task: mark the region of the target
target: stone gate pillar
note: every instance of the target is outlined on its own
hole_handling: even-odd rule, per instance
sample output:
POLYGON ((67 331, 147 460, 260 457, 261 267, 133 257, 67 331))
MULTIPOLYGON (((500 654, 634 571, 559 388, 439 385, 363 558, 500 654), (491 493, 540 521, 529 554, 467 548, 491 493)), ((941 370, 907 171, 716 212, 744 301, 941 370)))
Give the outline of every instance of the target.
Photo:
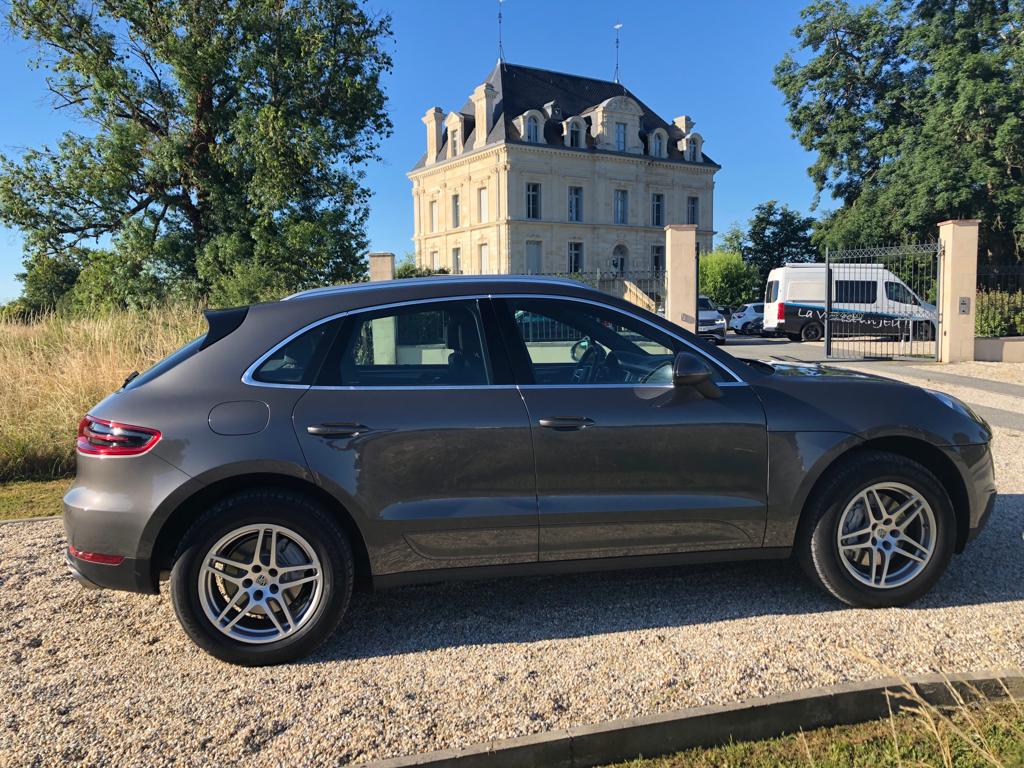
POLYGON ((395 254, 388 252, 374 252, 369 254, 368 258, 369 262, 369 277, 370 281, 375 281, 390 280, 394 279, 395 269, 395 254))
POLYGON ((939 224, 939 236, 942 247, 940 270, 940 282, 937 303, 941 319, 939 347, 939 360, 943 362, 957 362, 974 360, 979 219, 946 221, 939 224))
POLYGON ((696 308, 698 293, 697 258, 697 225, 669 225, 665 226, 666 240, 665 246, 666 290, 665 311, 667 319, 693 333, 697 332, 697 312, 696 308))

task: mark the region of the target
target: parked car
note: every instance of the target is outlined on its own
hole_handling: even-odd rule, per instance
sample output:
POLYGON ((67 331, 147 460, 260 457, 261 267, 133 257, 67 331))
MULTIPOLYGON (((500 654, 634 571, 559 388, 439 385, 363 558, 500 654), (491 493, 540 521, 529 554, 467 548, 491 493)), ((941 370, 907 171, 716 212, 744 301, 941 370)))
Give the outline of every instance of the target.
MULTIPOLYGON (((896 275, 881 264, 840 264, 832 267, 832 285, 831 324, 845 336, 856 335, 921 339, 935 339, 938 313, 934 305, 924 301, 896 275)), ((764 329, 784 334, 793 341, 818 341, 823 337, 826 313, 826 266, 819 263, 796 263, 774 269, 769 273, 765 294, 764 329)))
POLYGON ((763 327, 764 304, 760 302, 755 303, 747 303, 740 306, 733 314, 728 325, 738 334, 743 335, 747 335, 759 332, 763 327))
POLYGON ((223 660, 250 665, 279 663, 306 655, 338 627, 357 581, 379 587, 440 580, 795 556, 813 582, 844 603, 864 607, 905 605, 926 593, 991 513, 996 495, 988 425, 955 397, 898 382, 831 368, 740 361, 653 313, 568 280, 483 276, 426 278, 305 291, 286 300, 206 313, 208 331, 96 405, 79 425, 77 478, 63 500, 68 566, 84 585, 157 594, 166 578, 179 623, 200 648, 223 660), (525 329, 543 327, 543 321, 575 328, 533 341, 525 329))
POLYGON ((698 296, 698 335, 719 345, 726 344, 726 320, 707 296, 698 296))

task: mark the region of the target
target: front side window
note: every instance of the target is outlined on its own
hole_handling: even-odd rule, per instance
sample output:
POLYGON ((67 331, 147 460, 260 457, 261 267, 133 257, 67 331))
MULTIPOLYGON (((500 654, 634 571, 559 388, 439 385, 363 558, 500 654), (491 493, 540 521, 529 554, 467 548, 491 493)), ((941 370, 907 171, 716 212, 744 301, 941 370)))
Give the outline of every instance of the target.
POLYGON ((626 130, 627 128, 626 123, 619 122, 615 124, 615 146, 618 151, 625 151, 626 147, 626 130))
POLYGON ((664 226, 664 194, 660 193, 652 193, 651 212, 651 216, 652 226, 664 226))
POLYGON ((460 196, 457 194, 453 194, 451 200, 451 213, 452 227, 457 229, 460 225, 460 196))
POLYGON ((530 116, 527 120, 527 141, 533 143, 539 143, 539 122, 535 116, 530 116))
POLYGON ((628 224, 628 190, 614 190, 614 224, 624 225, 628 224))
POLYGON ((475 300, 428 303, 372 312, 358 313, 347 318, 336 343, 324 363, 318 385, 365 387, 423 387, 487 385, 491 382, 479 311, 475 300))
POLYGON ((886 297, 890 301, 898 303, 915 305, 919 303, 913 293, 903 284, 899 282, 885 281, 885 288, 886 297))
POLYGON ((541 218, 541 185, 538 183, 527 183, 526 188, 526 218, 538 220, 541 218))
POLYGON ((568 221, 573 222, 582 222, 583 188, 578 186, 570 186, 568 189, 568 221))
POLYGON ((577 273, 583 271, 583 249, 584 247, 582 242, 568 242, 568 258, 567 271, 570 273, 577 273))
POLYGON ((325 350, 322 346, 331 339, 339 321, 332 321, 322 323, 283 345, 269 356, 257 369, 252 377, 255 381, 274 384, 310 384, 325 350))
POLYGON ((877 282, 873 280, 836 280, 835 285, 835 294, 834 301, 838 303, 871 304, 875 303, 877 299, 877 282))
POLYGON ((668 334, 640 320, 607 307, 560 299, 524 299, 507 299, 508 310, 512 313, 519 339, 524 345, 535 383, 553 385, 580 384, 671 384, 672 357, 683 345, 668 334))

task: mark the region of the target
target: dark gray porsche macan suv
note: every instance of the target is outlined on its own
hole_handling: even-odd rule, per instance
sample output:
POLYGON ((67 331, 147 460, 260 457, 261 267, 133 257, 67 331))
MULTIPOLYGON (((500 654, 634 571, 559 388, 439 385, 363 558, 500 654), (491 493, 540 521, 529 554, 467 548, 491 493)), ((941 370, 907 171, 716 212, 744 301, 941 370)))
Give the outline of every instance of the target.
POLYGON ((996 500, 988 426, 965 405, 944 394, 840 370, 741 362, 652 313, 571 282, 525 278, 445 277, 314 290, 277 302, 207 313, 209 331, 99 403, 79 425, 77 480, 64 499, 68 565, 83 584, 155 594, 169 574, 172 601, 184 629, 199 646, 223 660, 252 665, 283 662, 305 655, 338 627, 357 580, 380 586, 430 580, 795 556, 813 581, 845 603, 862 606, 900 606, 924 594, 981 526, 996 500))

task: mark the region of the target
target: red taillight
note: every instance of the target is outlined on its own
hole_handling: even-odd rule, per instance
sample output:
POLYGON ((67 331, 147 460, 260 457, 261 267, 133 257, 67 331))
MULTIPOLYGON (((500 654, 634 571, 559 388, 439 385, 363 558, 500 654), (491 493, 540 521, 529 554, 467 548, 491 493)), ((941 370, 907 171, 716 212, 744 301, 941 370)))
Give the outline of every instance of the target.
POLYGON ((777 321, 785 321, 785 305, 782 301, 777 304, 777 321))
POLYGON ((129 456, 142 454, 151 449, 161 439, 161 434, 158 430, 99 419, 91 416, 86 416, 79 424, 77 443, 77 450, 83 454, 110 456, 129 456))
POLYGON ((78 559, 88 562, 107 565, 119 565, 124 561, 124 556, 111 555, 82 551, 77 549, 73 546, 69 545, 69 551, 72 556, 78 559))

